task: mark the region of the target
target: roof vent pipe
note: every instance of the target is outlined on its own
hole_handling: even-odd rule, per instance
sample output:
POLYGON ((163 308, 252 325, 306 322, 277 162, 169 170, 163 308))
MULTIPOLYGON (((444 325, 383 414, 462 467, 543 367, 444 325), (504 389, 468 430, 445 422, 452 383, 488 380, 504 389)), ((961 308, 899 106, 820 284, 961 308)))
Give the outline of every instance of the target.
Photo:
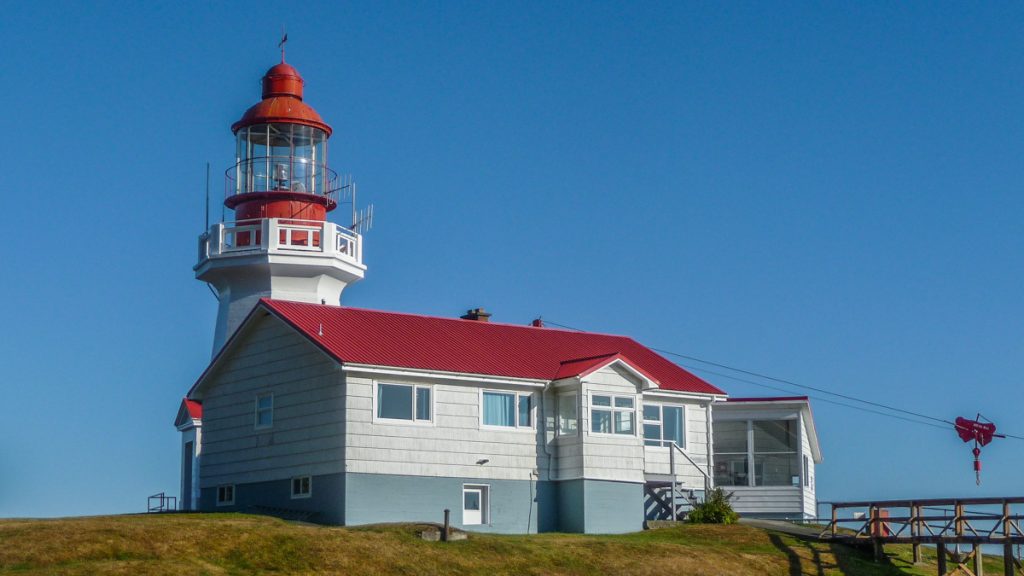
POLYGON ((491 317, 491 313, 487 312, 484 308, 476 308, 468 310, 466 314, 460 317, 462 319, 483 322, 489 322, 489 318, 491 317))

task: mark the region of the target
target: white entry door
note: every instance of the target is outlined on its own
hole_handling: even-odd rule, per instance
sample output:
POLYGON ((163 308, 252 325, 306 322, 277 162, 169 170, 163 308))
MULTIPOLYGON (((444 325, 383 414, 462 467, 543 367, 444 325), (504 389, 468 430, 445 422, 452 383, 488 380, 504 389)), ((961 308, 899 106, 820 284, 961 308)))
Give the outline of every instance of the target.
POLYGON ((480 525, 484 523, 484 506, 485 488, 481 487, 464 487, 463 496, 464 503, 463 512, 463 525, 480 525))

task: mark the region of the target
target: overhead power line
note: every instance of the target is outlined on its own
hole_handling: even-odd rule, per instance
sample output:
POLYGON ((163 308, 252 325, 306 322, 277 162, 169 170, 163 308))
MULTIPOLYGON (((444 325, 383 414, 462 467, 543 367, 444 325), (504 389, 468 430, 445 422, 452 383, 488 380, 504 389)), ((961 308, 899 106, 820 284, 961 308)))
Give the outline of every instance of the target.
MULTIPOLYGON (((957 424, 949 420, 901 408, 887 404, 831 391, 760 373, 668 350, 651 347, 651 350, 667 355, 731 371, 737 373, 801 389, 807 390, 890 411, 884 412, 816 396, 811 396, 813 399, 848 408, 902 420, 908 422, 943 429, 947 427, 932 422, 936 422, 957 428, 957 424), (919 418, 915 420, 906 416, 919 418)), ((749 384, 789 393, 793 391, 759 382, 694 366, 689 366, 676 362, 682 367, 749 384)), ((545 323, 565 329, 584 332, 584 330, 545 319, 545 323)), ((1024 436, 999 433, 1003 437, 1024 440, 1024 436)))

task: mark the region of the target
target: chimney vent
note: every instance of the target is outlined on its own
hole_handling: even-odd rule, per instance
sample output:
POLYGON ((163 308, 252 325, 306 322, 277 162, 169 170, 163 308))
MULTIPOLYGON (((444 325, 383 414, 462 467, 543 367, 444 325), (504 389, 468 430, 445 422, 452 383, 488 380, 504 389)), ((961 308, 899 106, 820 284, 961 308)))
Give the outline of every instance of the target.
POLYGON ((468 310, 466 314, 461 317, 462 319, 483 322, 489 322, 489 318, 491 317, 491 313, 487 312, 484 308, 476 308, 468 310))
POLYGON ((531 322, 531 326, 536 327, 544 327, 544 324, 542 318, 538 318, 536 319, 535 319, 531 322))

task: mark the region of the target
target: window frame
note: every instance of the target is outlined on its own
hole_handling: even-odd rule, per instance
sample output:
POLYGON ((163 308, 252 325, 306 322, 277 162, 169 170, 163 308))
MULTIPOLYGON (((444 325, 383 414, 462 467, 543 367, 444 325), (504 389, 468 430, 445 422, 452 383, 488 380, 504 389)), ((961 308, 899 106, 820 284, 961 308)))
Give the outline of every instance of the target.
POLYGON ((273 428, 274 420, 274 405, 275 405, 273 392, 261 392, 256 395, 254 407, 254 430, 263 430, 273 428), (267 411, 269 414, 269 423, 265 424, 260 424, 260 417, 261 411, 267 411), (269 398, 270 402, 269 408, 261 409, 260 405, 260 401, 265 398, 269 398))
POLYGON ((556 430, 556 438, 568 438, 580 436, 580 394, 574 391, 567 394, 555 394, 556 430), (574 431, 566 431, 562 425, 562 414, 561 409, 563 400, 567 401, 571 398, 571 404, 573 408, 573 416, 572 420, 576 423, 574 431))
POLYGON ((225 485, 218 485, 216 489, 216 506, 231 506, 235 504, 236 493, 236 486, 233 484, 227 484, 225 485), (226 491, 230 491, 231 499, 222 498, 222 496, 226 491))
POLYGON ((641 434, 645 447, 654 448, 670 448, 672 441, 665 439, 664 412, 665 407, 680 409, 682 433, 682 444, 677 444, 679 448, 685 451, 687 447, 687 405, 659 402, 648 402, 644 401, 641 407, 641 434), (656 422, 661 432, 658 444, 647 444, 650 440, 647 439, 643 427, 651 423, 656 422), (642 410, 649 406, 658 407, 659 417, 657 421, 648 419, 642 410))
POLYGON ((481 429, 512 431, 532 431, 536 429, 536 405, 533 392, 525 392, 495 389, 481 388, 479 391, 479 425, 481 429), (512 395, 515 399, 513 425, 509 426, 497 424, 487 424, 484 420, 485 416, 484 411, 484 398, 486 393, 505 395, 512 395), (519 421, 521 401, 525 397, 530 404, 528 413, 530 422, 529 425, 521 425, 519 421))
POLYGON ((372 388, 372 405, 371 410, 372 422, 376 424, 426 426, 436 426, 436 401, 435 386, 431 384, 408 383, 391 381, 380 381, 374 380, 372 388), (411 388, 411 419, 382 417, 378 415, 379 405, 379 389, 381 385, 411 388), (417 419, 418 390, 426 389, 430 397, 429 404, 429 419, 417 419))
POLYGON ((598 393, 590 392, 588 396, 589 404, 589 422, 588 433, 595 435, 624 438, 629 437, 637 438, 638 425, 637 410, 640 405, 637 394, 626 394, 598 393), (611 421, 611 432, 600 432, 594 430, 594 410, 610 413, 611 421), (630 433, 624 433, 616 432, 616 413, 627 413, 632 415, 632 429, 630 433), (611 398, 611 402, 609 406, 594 407, 594 396, 611 398), (632 407, 620 407, 616 405, 618 399, 629 399, 632 403, 632 407))
POLYGON ((491 496, 491 486, 487 484, 464 483, 461 488, 462 516, 460 519, 463 526, 487 526, 491 525, 491 512, 490 508, 491 496), (480 490, 481 494, 481 522, 478 524, 465 524, 465 495, 467 490, 480 490))
POLYGON ((290 499, 306 499, 311 498, 313 484, 311 475, 305 475, 303 476, 298 476, 290 478, 290 499), (295 490, 297 480, 300 484, 300 489, 302 480, 306 480, 306 491, 297 493, 295 490))
POLYGON ((712 453, 717 466, 719 461, 718 456, 732 456, 743 455, 746 462, 747 472, 747 484, 720 484, 716 481, 716 485, 731 487, 778 488, 803 488, 808 481, 803 469, 801 457, 807 459, 802 449, 801 436, 802 421, 798 418, 761 418, 753 418, 719 419, 717 423, 733 423, 740 422, 744 423, 746 432, 745 438, 746 452, 722 452, 712 449, 712 453), (793 438, 794 446, 792 451, 758 451, 756 447, 754 426, 755 422, 793 422, 795 427, 793 438), (804 476, 799 483, 791 483, 794 475, 790 475, 790 482, 781 484, 766 484, 757 482, 757 455, 786 455, 793 455, 793 461, 798 471, 798 476, 804 476))

